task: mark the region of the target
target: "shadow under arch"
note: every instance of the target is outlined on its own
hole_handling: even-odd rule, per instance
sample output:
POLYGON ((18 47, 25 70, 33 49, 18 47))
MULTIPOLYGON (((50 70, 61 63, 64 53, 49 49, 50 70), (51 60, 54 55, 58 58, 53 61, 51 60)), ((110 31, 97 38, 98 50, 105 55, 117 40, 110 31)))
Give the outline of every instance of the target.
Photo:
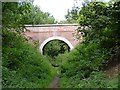
POLYGON ((40 51, 43 55, 43 49, 46 44, 50 41, 55 40, 60 40, 65 42, 70 48, 71 51, 73 48, 74 48, 70 42, 70 40, 69 42, 66 38, 58 36, 52 36, 54 37, 50 37, 43 41, 39 48, 40 51))

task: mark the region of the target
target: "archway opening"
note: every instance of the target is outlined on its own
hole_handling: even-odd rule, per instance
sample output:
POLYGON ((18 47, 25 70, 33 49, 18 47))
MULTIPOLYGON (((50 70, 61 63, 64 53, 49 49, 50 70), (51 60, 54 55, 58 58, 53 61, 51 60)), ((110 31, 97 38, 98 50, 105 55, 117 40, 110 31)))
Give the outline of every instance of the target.
POLYGON ((57 55, 62 54, 66 52, 68 52, 74 48, 70 42, 70 41, 63 37, 57 36, 52 36, 54 37, 50 37, 43 41, 39 48, 42 54, 46 55, 49 59, 50 63, 51 61, 52 66, 57 67, 60 65, 57 63, 61 63, 61 61, 57 61, 57 59, 56 61, 57 55), (47 48, 49 49, 46 49, 47 48))
POLYGON ((61 40, 55 39, 53 40, 52 40, 46 43, 43 48, 43 55, 46 55, 52 58, 54 58, 60 54, 62 54, 66 52, 69 52, 70 50, 70 46, 69 48, 68 44, 61 40))
POLYGON ((73 48, 74 48, 70 42, 70 40, 69 42, 66 38, 58 36, 52 36, 54 37, 50 37, 43 41, 39 48, 41 53, 43 54, 43 49, 45 45, 49 42, 53 40, 60 40, 66 43, 70 48, 71 51, 73 48))

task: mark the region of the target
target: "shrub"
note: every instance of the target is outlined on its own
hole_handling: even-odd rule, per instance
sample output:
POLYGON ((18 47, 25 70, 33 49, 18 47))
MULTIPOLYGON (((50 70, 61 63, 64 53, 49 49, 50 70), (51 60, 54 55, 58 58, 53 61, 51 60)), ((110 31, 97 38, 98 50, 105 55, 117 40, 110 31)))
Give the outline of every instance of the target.
POLYGON ((33 46, 35 45, 30 44, 26 41, 24 37, 14 32, 11 32, 6 30, 4 31, 3 32, 3 40, 2 49, 3 53, 2 58, 3 63, 2 64, 3 75, 2 79, 3 77, 2 85, 3 83, 3 88, 38 88, 47 87, 49 83, 53 77, 55 72, 54 73, 54 69, 51 66, 48 59, 41 55, 39 51, 33 46))

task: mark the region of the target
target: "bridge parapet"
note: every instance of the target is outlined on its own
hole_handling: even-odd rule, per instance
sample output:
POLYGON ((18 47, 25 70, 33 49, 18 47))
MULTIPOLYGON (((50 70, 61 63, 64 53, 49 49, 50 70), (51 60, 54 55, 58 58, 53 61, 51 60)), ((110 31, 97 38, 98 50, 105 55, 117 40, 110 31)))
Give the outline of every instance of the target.
POLYGON ((77 24, 46 24, 44 25, 25 25, 25 26, 28 31, 37 32, 42 32, 55 31, 73 31, 77 29, 79 25, 77 24))

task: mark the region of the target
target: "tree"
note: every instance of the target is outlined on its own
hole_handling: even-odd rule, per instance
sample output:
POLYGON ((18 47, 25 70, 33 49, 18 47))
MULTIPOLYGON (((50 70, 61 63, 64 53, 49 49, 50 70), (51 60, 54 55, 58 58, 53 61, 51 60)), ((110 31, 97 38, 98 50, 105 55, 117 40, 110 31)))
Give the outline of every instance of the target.
POLYGON ((73 0, 75 1, 74 5, 71 10, 69 8, 66 15, 65 16, 66 19, 68 23, 78 23, 79 13, 82 7, 87 5, 87 4, 91 2, 88 0, 81 1, 79 0, 73 0))
POLYGON ((69 47, 65 42, 58 40, 54 40, 49 42, 45 45, 45 46, 43 50, 43 54, 46 55, 47 55, 53 58, 59 54, 62 54, 66 52, 66 51, 69 52, 70 48, 69 47))
POLYGON ((76 23, 78 18, 78 12, 79 8, 74 6, 73 8, 72 6, 72 10, 69 10, 68 8, 67 15, 65 15, 65 17, 69 23, 76 23))
POLYGON ((117 41, 117 44, 119 40, 118 39, 119 33, 118 29, 119 25, 119 13, 120 13, 119 9, 120 5, 119 7, 119 2, 114 3, 114 4, 109 6, 102 2, 93 2, 89 3, 86 7, 85 5, 80 12, 79 19, 79 21, 78 19, 80 25, 84 27, 83 29, 81 28, 77 29, 80 31, 83 31, 85 33, 86 37, 86 41, 90 42, 88 41, 96 39, 98 40, 97 42, 102 46, 100 47, 110 48, 115 46, 117 41), (85 29, 85 27, 87 27, 90 29, 85 29), (104 43, 105 42, 107 43, 104 43))
POLYGON ((18 28, 15 30, 19 31, 21 30, 21 26, 22 27, 26 24, 51 24, 56 22, 54 22, 55 20, 53 16, 52 16, 48 13, 41 11, 39 7, 33 5, 32 3, 33 2, 28 0, 28 2, 22 1, 24 2, 3 2, 2 5, 2 24, 4 28, 5 28, 5 27, 10 29, 13 28, 11 29, 15 28, 13 29, 18 28))

